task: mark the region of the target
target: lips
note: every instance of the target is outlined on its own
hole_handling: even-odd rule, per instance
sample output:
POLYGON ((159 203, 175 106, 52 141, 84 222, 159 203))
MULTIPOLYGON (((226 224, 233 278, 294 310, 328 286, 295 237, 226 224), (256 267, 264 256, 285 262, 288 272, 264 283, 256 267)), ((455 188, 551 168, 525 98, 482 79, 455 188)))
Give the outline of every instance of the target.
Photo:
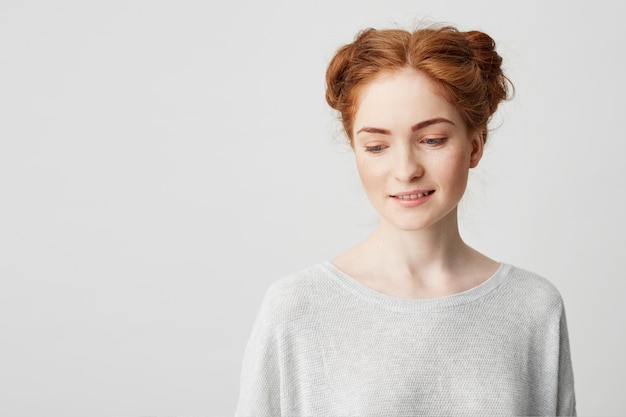
POLYGON ((390 196, 401 200, 413 200, 428 196, 435 192, 433 191, 435 190, 427 190, 429 191, 424 191, 405 193, 393 195, 390 196))

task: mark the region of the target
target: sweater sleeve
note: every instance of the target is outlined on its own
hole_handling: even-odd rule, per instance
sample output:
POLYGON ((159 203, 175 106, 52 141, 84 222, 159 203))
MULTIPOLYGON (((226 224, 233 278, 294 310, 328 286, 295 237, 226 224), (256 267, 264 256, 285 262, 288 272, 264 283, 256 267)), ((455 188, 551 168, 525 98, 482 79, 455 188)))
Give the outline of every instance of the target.
POLYGON ((252 416, 256 417, 269 416, 275 417, 281 415, 280 404, 280 369, 278 357, 277 340, 274 334, 272 307, 273 303, 268 293, 265 298, 256 319, 243 357, 240 384, 240 391, 235 416, 240 417, 252 416))
POLYGON ((563 309, 560 321, 560 341, 558 387, 557 412, 557 416, 576 416, 576 408, 574 382, 570 351, 566 317, 563 309))

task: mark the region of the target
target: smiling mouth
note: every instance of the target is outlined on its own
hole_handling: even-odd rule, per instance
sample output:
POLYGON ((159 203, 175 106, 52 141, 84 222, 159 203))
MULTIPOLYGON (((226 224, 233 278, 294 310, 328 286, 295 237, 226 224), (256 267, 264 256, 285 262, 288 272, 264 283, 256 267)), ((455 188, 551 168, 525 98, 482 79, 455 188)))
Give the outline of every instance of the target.
POLYGON ((423 193, 410 194, 402 195, 394 195, 390 196, 401 200, 409 200, 418 199, 427 196, 431 195, 434 191, 435 190, 431 190, 423 193))

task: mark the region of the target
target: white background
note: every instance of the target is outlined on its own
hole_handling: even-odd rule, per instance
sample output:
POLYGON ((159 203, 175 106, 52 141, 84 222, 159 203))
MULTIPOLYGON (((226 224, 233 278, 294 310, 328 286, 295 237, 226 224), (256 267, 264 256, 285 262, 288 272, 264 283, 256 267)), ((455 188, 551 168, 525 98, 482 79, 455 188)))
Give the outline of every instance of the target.
POLYGON ((365 27, 411 27, 421 21, 453 23, 465 30, 480 29, 494 37, 518 95, 497 114, 488 150, 462 204, 462 227, 465 240, 493 258, 546 275, 561 290, 567 309, 580 415, 618 415, 626 409, 624 386, 626 344, 624 303, 625 209, 623 164, 626 153, 624 51, 626 28, 616 2, 502 1, 321 0, 305 2, 271 0, 219 3, 211 1, 1 1, 0 8, 0 414, 15 416, 231 416, 236 403, 241 356, 256 312, 268 284, 283 276, 332 257, 367 236, 377 219, 365 200, 339 124, 324 102, 324 70, 334 51, 365 27))

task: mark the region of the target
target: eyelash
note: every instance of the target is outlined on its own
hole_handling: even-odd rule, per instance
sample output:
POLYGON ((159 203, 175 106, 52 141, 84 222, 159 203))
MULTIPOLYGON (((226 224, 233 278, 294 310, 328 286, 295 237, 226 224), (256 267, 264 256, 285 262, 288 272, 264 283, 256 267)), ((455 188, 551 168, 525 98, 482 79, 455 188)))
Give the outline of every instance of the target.
MULTIPOLYGON (((429 147, 433 147, 443 145, 448 138, 427 138, 420 141, 429 147)), ((376 145, 372 146, 366 146, 365 151, 370 153, 377 154, 382 152, 386 147, 385 145, 376 145)))
POLYGON ((428 138, 421 141, 424 143, 428 146, 435 146, 442 145, 448 139, 446 138, 428 138), (435 142, 433 143, 427 143, 429 142, 435 142))
POLYGON ((383 145, 377 145, 373 146, 366 146, 364 151, 376 154, 381 152, 384 150, 385 146, 383 145))

